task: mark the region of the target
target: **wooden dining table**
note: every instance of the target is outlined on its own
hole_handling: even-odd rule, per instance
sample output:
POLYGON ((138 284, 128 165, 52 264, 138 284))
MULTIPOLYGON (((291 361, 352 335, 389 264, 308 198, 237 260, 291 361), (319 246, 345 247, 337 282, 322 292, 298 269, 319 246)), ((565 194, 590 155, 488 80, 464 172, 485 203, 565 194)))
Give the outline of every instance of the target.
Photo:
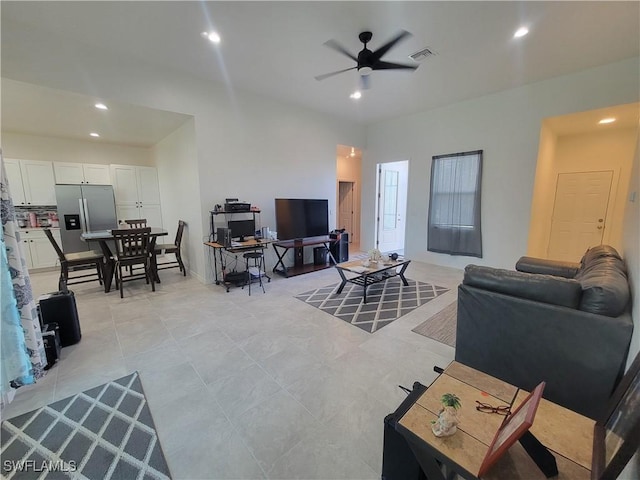
MULTIPOLYGON (((110 291, 114 275, 116 262, 113 257, 113 252, 109 244, 113 239, 112 230, 89 231, 81 234, 81 238, 87 242, 98 242, 104 256, 103 271, 103 279, 105 294, 110 291)), ((155 246, 157 237, 168 235, 168 231, 164 229, 155 227, 151 227, 150 238, 150 249, 152 253, 151 260, 151 268, 155 283, 161 283, 158 273, 157 264, 157 258, 155 252, 155 246)))

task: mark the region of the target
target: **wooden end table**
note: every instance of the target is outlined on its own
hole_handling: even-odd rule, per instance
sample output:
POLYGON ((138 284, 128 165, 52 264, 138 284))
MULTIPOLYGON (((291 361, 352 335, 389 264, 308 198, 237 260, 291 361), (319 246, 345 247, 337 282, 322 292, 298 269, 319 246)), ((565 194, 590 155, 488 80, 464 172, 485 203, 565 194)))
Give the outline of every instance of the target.
MULTIPOLYGON (((528 393, 495 378, 454 361, 446 369, 409 408, 396 425, 395 430, 406 439, 419 463, 430 479, 446 479, 439 465, 468 479, 477 479, 480 467, 494 436, 504 419, 502 415, 480 412, 475 409, 475 400, 495 406, 507 404, 516 408, 528 393), (460 398, 462 406, 459 416, 458 430, 452 437, 436 438, 431 431, 431 421, 436 419, 441 407, 440 397, 445 393, 454 393, 460 398)), ((594 421, 542 398, 530 432, 555 456, 559 472, 558 479, 575 480, 590 480, 591 474, 594 421)), ((482 478, 524 480, 546 479, 544 475, 524 449, 517 441, 482 478)))
POLYGON ((411 260, 390 260, 386 262, 379 261, 375 263, 371 262, 367 267, 363 266, 363 260, 354 260, 337 264, 335 266, 342 279, 341 284, 335 294, 340 294, 347 282, 359 285, 363 287, 363 300, 366 305, 367 301, 367 288, 371 285, 381 282, 385 282, 392 277, 399 276, 404 286, 408 286, 408 282, 404 274, 411 260), (345 275, 345 272, 355 273, 357 276, 349 278, 345 275), (397 267, 401 267, 398 272, 397 267))

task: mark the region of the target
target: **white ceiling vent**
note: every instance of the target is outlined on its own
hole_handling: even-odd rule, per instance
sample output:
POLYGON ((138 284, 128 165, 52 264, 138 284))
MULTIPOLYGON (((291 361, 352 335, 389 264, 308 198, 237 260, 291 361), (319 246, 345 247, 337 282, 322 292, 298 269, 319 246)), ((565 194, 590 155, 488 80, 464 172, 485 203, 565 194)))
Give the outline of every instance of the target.
POLYGON ((436 52, 427 47, 423 49, 408 56, 414 60, 414 61, 419 62, 423 61, 429 57, 436 55, 436 52))

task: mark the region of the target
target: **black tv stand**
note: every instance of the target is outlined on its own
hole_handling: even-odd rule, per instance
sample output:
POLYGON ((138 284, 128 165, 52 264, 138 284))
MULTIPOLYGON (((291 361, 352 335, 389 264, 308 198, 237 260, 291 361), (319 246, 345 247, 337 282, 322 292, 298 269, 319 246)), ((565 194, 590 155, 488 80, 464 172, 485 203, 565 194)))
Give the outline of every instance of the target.
POLYGON ((273 272, 288 277, 304 274, 332 267, 332 262, 335 263, 335 259, 331 253, 330 244, 336 241, 328 236, 319 236, 313 237, 275 242, 272 244, 278 258, 277 262, 273 269, 273 272), (304 247, 309 246, 314 246, 317 245, 324 245, 329 255, 331 261, 321 265, 317 265, 314 263, 304 263, 304 247), (294 264, 291 268, 284 265, 284 258, 286 254, 290 249, 294 249, 294 264))

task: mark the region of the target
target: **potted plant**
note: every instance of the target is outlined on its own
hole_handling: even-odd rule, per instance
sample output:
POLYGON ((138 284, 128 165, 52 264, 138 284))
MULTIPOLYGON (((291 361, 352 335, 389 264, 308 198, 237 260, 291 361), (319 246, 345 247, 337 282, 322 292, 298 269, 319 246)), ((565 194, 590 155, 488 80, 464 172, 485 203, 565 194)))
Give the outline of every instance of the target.
POLYGON ((455 394, 449 393, 444 393, 441 398, 442 408, 436 421, 432 422, 432 431, 436 437, 443 437, 453 435, 457 430, 457 426, 459 423, 458 410, 461 406, 460 399, 455 394))

